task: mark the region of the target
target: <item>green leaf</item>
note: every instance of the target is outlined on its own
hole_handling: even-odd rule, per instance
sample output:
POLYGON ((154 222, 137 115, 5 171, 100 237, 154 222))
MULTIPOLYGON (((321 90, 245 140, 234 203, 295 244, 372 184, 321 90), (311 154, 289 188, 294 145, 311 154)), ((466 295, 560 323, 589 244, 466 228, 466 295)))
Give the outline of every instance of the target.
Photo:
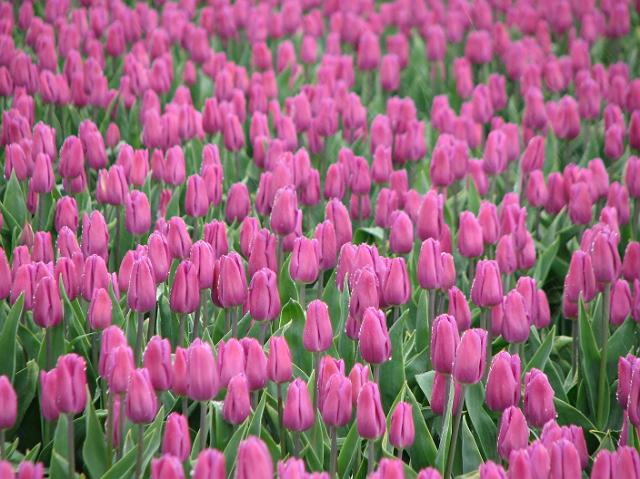
POLYGON ((174 216, 180 216, 180 208, 181 190, 180 186, 176 186, 172 194, 171 199, 168 204, 166 213, 165 217, 170 218, 174 216))
POLYGON ((480 382, 466 387, 465 402, 473 427, 479 439, 481 448, 484 453, 484 458, 489 459, 497 457, 496 447, 497 433, 496 425, 484 408, 484 387, 480 382))
POLYGON ((591 411, 595 413, 596 409, 599 367, 600 355, 593 332, 590 321, 588 320, 587 315, 583 301, 579 301, 579 331, 582 372, 587 385, 587 390, 591 411))
POLYGON ((24 302, 24 296, 22 293, 19 298, 12 307, 4 322, 0 335, 0 351, 2 351, 2 361, 0 361, 0 375, 5 375, 13 382, 15 372, 16 354, 16 340, 19 321, 21 316, 24 302))
POLYGON ((58 420, 54 436, 52 454, 52 458, 49 471, 51 479, 65 479, 68 475, 68 464, 67 459, 69 455, 68 453, 67 440, 67 431, 69 424, 68 417, 62 416, 58 420))
POLYGON ((260 436, 261 432, 262 424, 262 420, 265 407, 266 399, 266 394, 262 394, 259 402, 250 420, 248 428, 248 435, 260 436))
POLYGON ((467 209, 477 215, 479 211, 480 205, 480 197, 474 182, 470 181, 467 188, 467 209))
POLYGON ((539 287, 543 286, 556 256, 560 245, 560 238, 558 237, 550 246, 545 249, 541 256, 537 260, 533 275, 539 287))
POLYGON ((35 396, 37 388, 39 369, 34 359, 30 359, 27 363, 25 367, 16 373, 14 383, 16 394, 19 399, 18 403, 17 416, 13 431, 17 431, 27 410, 31 404, 35 396))
POLYGON ((290 298, 292 300, 298 300, 298 289, 295 283, 291 278, 289 273, 290 255, 283 264, 281 268, 278 280, 278 287, 280 294, 280 296, 283 301, 287 298, 290 298))
POLYGON ((461 427, 462 441, 462 457, 463 473, 468 473, 477 469, 484 462, 474 437, 467 423, 466 418, 463 418, 461 427))
POLYGON ((244 439, 246 431, 248 427, 246 422, 237 428, 225 447, 224 452, 225 460, 228 472, 232 470, 236 460, 237 452, 240 442, 244 439))
POLYGON ((351 426, 347 435, 340 449, 337 462, 338 477, 348 477, 356 457, 360 452, 361 439, 358 433, 356 421, 354 421, 351 426))
POLYGON ((2 206, 3 213, 9 223, 15 223, 10 225, 11 230, 16 228, 21 229, 24 225, 26 221, 28 213, 22 189, 20 183, 16 177, 15 172, 11 171, 11 176, 6 186, 2 206))
POLYGON ((617 377, 617 366, 619 357, 623 356, 632 350, 635 345, 639 344, 638 329, 634 320, 629 317, 611 336, 608 341, 607 360, 607 365, 608 377, 613 378, 617 377))
POLYGON ((419 403, 416 399, 410 388, 405 388, 405 398, 412 406, 415 434, 414 444, 408 449, 408 453, 411 459, 411 464, 416 471, 436 462, 437 448, 427 425, 419 403))
POLYGON ((526 365, 525 371, 529 371, 533 368, 539 369, 543 371, 551 351, 553 347, 555 335, 555 326, 553 326, 546 336, 544 340, 526 365))
POLYGON ((293 363, 309 375, 313 366, 312 355, 303 347, 303 333, 305 322, 305 315, 299 303, 294 300, 290 300, 284 307, 281 312, 280 321, 280 328, 284 330, 284 335, 291 351, 293 363))
POLYGON ((108 449, 103 430, 98 418, 92 402, 88 400, 88 404, 85 413, 85 439, 82 451, 84 463, 91 478, 100 478, 107 471, 109 459, 108 456, 108 449))
POLYGON ((444 473, 445 467, 445 463, 448 457, 452 431, 452 413, 454 397, 454 384, 452 380, 449 381, 449 392, 445 415, 442 422, 442 431, 435 461, 435 467, 442 473, 444 473))
POLYGON ((435 376, 435 371, 427 371, 429 372, 422 373, 415 376, 416 381, 418 385, 422 391, 429 402, 431 402, 434 378, 435 376))
POLYGON ((405 311, 392 326, 389 332, 391 343, 391 358, 380 366, 380 379, 381 393, 383 405, 387 410, 395 398, 403 387, 405 383, 404 350, 403 340, 404 330, 404 322, 409 311, 405 311))
POLYGON ((558 416, 557 420, 559 424, 564 425, 575 424, 583 428, 587 431, 596 429, 596 428, 592 421, 580 411, 571 405, 556 397, 555 396, 554 402, 558 416))
POLYGON ((416 313, 416 323, 415 330, 416 336, 415 351, 420 352, 426 349, 429 345, 428 314, 428 292, 425 290, 421 290, 416 313))

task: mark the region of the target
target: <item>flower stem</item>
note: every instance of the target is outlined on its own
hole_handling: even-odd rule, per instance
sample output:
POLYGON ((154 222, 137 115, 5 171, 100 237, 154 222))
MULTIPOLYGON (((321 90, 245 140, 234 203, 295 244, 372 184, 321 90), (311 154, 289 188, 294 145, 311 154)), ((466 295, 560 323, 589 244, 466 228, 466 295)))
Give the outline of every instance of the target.
POLYGON ((114 417, 114 397, 112 393, 108 393, 107 419, 106 428, 106 434, 107 450, 108 452, 107 457, 108 465, 110 466, 112 462, 113 447, 114 417))
POLYGON ((282 384, 278 382, 277 387, 277 402, 278 412, 279 428, 280 440, 281 458, 284 458, 286 455, 286 445, 285 434, 283 424, 283 397, 282 384))
POLYGON ((373 472, 375 463, 375 458, 374 443, 373 439, 368 441, 367 454, 367 459, 368 465, 367 463, 368 475, 369 475, 373 472))
POLYGON ((600 360, 599 383, 598 390, 597 417, 598 425, 603 426, 606 419, 605 397, 606 393, 607 379, 606 369, 607 361, 607 350, 609 335, 609 322, 611 295, 611 284, 607 282, 604 286, 603 299, 603 309, 601 329, 602 336, 602 340, 600 360))
POLYGON ((138 319, 136 340, 135 349, 135 362, 137 366, 141 366, 141 361, 142 345, 144 338, 143 339, 144 333, 144 313, 138 313, 138 319))
POLYGON ((337 432, 335 427, 330 427, 331 448, 330 459, 330 477, 333 479, 336 477, 337 453, 337 432))
POLYGON ((453 425, 450 445, 448 453, 447 462, 445 472, 444 479, 450 479, 452 475, 453 463, 455 457, 458 437, 461 422, 462 412, 464 404, 464 391, 465 385, 461 385, 461 403, 459 409, 455 413, 453 425))
POLYGON ((199 431, 200 437, 200 451, 204 450, 206 446, 207 430, 207 424, 206 420, 207 416, 207 402, 203 400, 200 404, 200 427, 199 431))
MULTIPOLYGON (((67 436, 68 456, 69 478, 75 477, 75 442, 74 438, 73 415, 68 413, 67 418, 67 436)), ((2 440, 2 441, 4 445, 4 440, 2 440)))
POLYGON ((137 457, 136 462, 135 475, 136 479, 142 478, 143 472, 143 468, 144 444, 144 424, 139 424, 137 434, 138 435, 137 440, 137 457))

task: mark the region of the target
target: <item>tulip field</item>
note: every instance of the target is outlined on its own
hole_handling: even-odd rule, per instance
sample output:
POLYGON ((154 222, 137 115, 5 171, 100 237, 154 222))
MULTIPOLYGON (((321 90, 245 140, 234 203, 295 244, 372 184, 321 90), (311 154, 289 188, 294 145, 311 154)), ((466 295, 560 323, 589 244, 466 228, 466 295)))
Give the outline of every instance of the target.
POLYGON ((0 479, 275 479, 640 479, 640 0, 0 0, 0 158, 5 174, 0 183, 0 479))

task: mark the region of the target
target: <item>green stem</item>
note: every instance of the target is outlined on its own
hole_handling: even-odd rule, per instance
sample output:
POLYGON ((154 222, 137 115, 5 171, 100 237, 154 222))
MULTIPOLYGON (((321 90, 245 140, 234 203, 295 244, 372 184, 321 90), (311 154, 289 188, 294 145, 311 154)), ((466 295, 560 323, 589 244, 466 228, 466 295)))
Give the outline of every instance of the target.
MULTIPOLYGON (((47 370, 52 369, 54 365, 53 360, 53 351, 52 336, 50 328, 45 328, 45 338, 46 360, 46 364, 47 370)), ((98 362, 94 360, 94 364, 98 364, 98 362)))
POLYGON ((231 310, 232 320, 232 336, 235 338, 239 337, 238 336, 238 316, 239 316, 238 312, 235 308, 231 310))
POLYGON ((6 454, 5 447, 5 431, 4 429, 0 429, 0 457, 3 461, 4 460, 6 459, 5 454, 6 454))
POLYGON ((113 448, 114 414, 114 398, 112 393, 108 393, 108 397, 106 433, 107 451, 108 451, 107 458, 107 462, 110 467, 112 462, 113 448))
POLYGON ((199 431, 200 437, 200 451, 204 450, 206 446, 207 430, 207 424, 206 420, 207 414, 207 402, 203 400, 200 404, 200 427, 199 431))
POLYGON ((579 331, 577 318, 571 321, 572 327, 572 366, 573 374, 576 375, 578 374, 579 357, 579 331))
POLYGON ((367 450, 367 460, 368 464, 367 465, 368 475, 369 475, 373 472, 375 463, 375 458, 374 443, 373 439, 368 441, 367 450))
POLYGON ((279 426, 280 444, 281 456, 283 459, 286 455, 286 445, 285 434, 283 424, 283 397, 282 384, 278 382, 277 387, 277 398, 278 416, 279 426))
POLYGON ((138 319, 136 339, 135 350, 135 363, 137 366, 141 366, 142 352, 142 346, 144 338, 144 313, 138 313, 138 319))
POLYGON ((314 417, 318 409, 319 389, 319 383, 320 361, 320 352, 313 352, 315 367, 315 372, 316 374, 314 382, 314 390, 313 401, 314 417))
POLYGON ((482 321, 483 327, 487 330, 486 347, 486 351, 485 366, 483 376, 484 380, 486 380, 489 372, 492 356, 492 346, 493 338, 491 320, 491 313, 489 309, 484 309, 481 314, 482 321))
POLYGON ((444 479, 450 479, 452 475, 453 464, 456 452, 457 443, 461 421, 464 402, 464 391, 465 385, 461 385, 461 399, 462 403, 459 408, 455 413, 452 431, 451 441, 449 449, 448 454, 445 472, 444 479))
POLYGON ((125 432, 124 430, 125 426, 125 394, 121 392, 120 396, 119 407, 119 415, 118 419, 119 427, 119 436, 118 440, 117 457, 118 461, 122 457, 123 453, 124 440, 125 432))
POLYGON ((179 331, 178 342, 178 346, 184 346, 185 330, 185 315, 181 313, 179 320, 179 331))
POLYGON ((135 473, 135 478, 139 479, 143 477, 143 468, 144 444, 144 424, 138 425, 137 438, 137 455, 135 473))
POLYGON ((67 430, 68 464, 69 478, 75 477, 75 442, 74 438, 73 415, 68 413, 67 418, 67 430))
POLYGON ((607 379, 606 364, 607 366, 607 354, 609 334, 609 324, 611 293, 611 283, 606 283, 604 287, 603 298, 603 310, 601 327, 602 331, 602 340, 600 360, 599 382, 598 391, 597 417, 598 425, 603 426, 606 419, 605 397, 606 393, 607 379))
POLYGON ((331 446, 330 459, 330 477, 333 479, 336 477, 337 453, 337 431, 335 426, 331 426, 330 429, 331 446))

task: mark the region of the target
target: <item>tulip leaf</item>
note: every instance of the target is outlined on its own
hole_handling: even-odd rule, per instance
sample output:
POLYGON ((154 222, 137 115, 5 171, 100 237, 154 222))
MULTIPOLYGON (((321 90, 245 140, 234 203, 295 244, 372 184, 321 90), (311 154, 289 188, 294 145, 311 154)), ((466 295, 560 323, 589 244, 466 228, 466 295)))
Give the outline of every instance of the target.
POLYGON ((85 413, 85 439, 82 451, 84 463, 91 478, 101 478, 108 468, 108 448, 103 429, 98 419, 93 403, 89 400, 85 413))
POLYGON ((284 307, 281 312, 280 321, 280 327, 283 331, 292 355, 293 363, 309 374, 312 368, 312 363, 311 354, 303 347, 303 333, 305 322, 305 315, 303 310, 299 303, 294 300, 290 300, 284 307))
POLYGON ((445 465, 449 453, 452 431, 452 414, 454 398, 454 385, 453 381, 449 381, 449 391, 445 414, 442 423, 442 430, 435 460, 435 467, 444 475, 445 465))
POLYGON ((479 211, 481 199, 476 187, 474 181, 470 181, 466 189, 467 191, 467 210, 471 211, 475 215, 477 215, 479 211))
POLYGON ((32 402, 36 393, 38 381, 38 374, 39 370, 35 360, 32 359, 27 362, 25 367, 16 373, 14 381, 14 386, 18 400, 17 415, 13 432, 17 432, 24 416, 32 402))
POLYGON ((280 273, 278 279, 278 287, 280 295, 281 301, 284 302, 288 298, 291 300, 298 300, 298 290, 295 283, 291 278, 289 273, 290 255, 283 264, 281 268, 280 273))
POLYGON ((461 426, 462 442, 462 469, 465 474, 475 470, 484 462, 475 439, 467 423, 466 418, 463 418, 461 426))
POLYGON ((546 336, 544 340, 540 345, 534 354, 531 358, 526 365, 525 371, 529 371, 533 368, 544 370, 545 366, 550 354, 554 344, 555 334, 555 326, 553 326, 546 336))
POLYGON ((266 400, 266 395, 262 394, 261 398, 257 406, 254 411, 249 423, 248 430, 248 435, 260 436, 261 432, 263 414, 264 412, 266 400))
POLYGON ((496 425, 484 408, 485 396, 484 387, 480 382, 466 387, 465 398, 465 403, 474 429, 479 439, 481 448, 486 459, 491 459, 497 457, 496 447, 497 433, 497 429, 496 425))
POLYGON ((245 438, 249 423, 245 422, 237 428, 227 443, 224 449, 224 453, 227 470, 232 471, 235 464, 237 453, 238 448, 241 441, 245 438))
POLYGON ((415 438, 413 446, 407 450, 411 460, 411 464, 416 471, 436 462, 437 448, 430 432, 427 426, 421 407, 410 388, 405 388, 405 395, 407 402, 411 404, 412 408, 415 432, 415 438))
POLYGON ((61 415, 57 423, 54 436, 51 463, 49 473, 51 479, 65 479, 68 475, 68 462, 67 458, 69 458, 67 442, 67 430, 69 426, 69 421, 68 416, 61 415))
POLYGON ((415 338, 416 336, 415 349, 417 352, 421 352, 426 349, 429 345, 428 313, 428 292, 421 289, 416 313, 416 317, 415 338))
POLYGON ((2 203, 2 209, 3 215, 10 224, 10 230, 20 229, 23 227, 27 219, 28 213, 23 192, 20 183, 17 178, 14 171, 12 171, 11 176, 6 185, 4 196, 2 203))
POLYGON ((419 374, 415 376, 416 382, 429 402, 431 402, 432 393, 435 374, 435 371, 427 371, 427 372, 419 374))
POLYGON ((596 427, 591 420, 580 411, 566 402, 556 397, 555 396, 554 403, 558 414, 558 418, 557 420, 559 424, 564 425, 574 424, 579 426, 588 431, 596 429, 596 427))
MULTIPOLYGON (((55 363, 57 358, 65 353, 65 342, 64 325, 62 322, 55 326, 44 331, 44 334, 51 334, 51 342, 52 350, 51 357, 55 363)), ((46 338, 43 337, 37 358, 41 369, 51 369, 56 364, 48 365, 46 363, 47 359, 46 344, 46 338)))
POLYGON ((12 307, 8 315, 4 320, 4 324, 0 333, 0 349, 3 353, 3 359, 0 363, 0 375, 5 375, 13 382, 15 372, 16 358, 16 340, 19 321, 22 314, 24 300, 24 296, 22 293, 18 299, 12 307))
POLYGON ((382 401, 385 410, 389 408, 397 395, 403 387, 405 383, 404 350, 403 340, 404 330, 404 323, 408 313, 407 309, 392 326, 389 331, 389 335, 391 340, 391 358, 380 366, 380 380, 382 401))
POLYGON ((537 283, 538 287, 542 287, 544 284, 558 251, 560 244, 560 238, 558 237, 550 246, 546 247, 541 255, 536 262, 533 276, 537 283))
POLYGON ((361 455, 360 450, 362 440, 358 434, 356 421, 353 421, 348 433, 343 442, 338 456, 337 465, 338 477, 349 477, 349 474, 354 464, 355 459, 361 455))
POLYGON ((334 271, 329 278, 324 288, 322 295, 322 300, 327 304, 332 325, 334 335, 340 331, 334 329, 339 325, 341 314, 341 294, 336 285, 336 273, 334 271))
POLYGON ((596 407, 598 380, 600 355, 589 319, 587 318, 587 314, 584 303, 581 298, 579 305, 579 312, 578 319, 579 323, 580 353, 583 376, 587 385, 587 392, 591 411, 595 413, 596 407))
POLYGON ((619 357, 623 356, 630 352, 634 346, 640 342, 638 329, 634 320, 629 317, 611 336, 608 341, 607 360, 607 369, 609 377, 617 377, 617 366, 619 357))
MULTIPOLYGON (((160 409, 154 420, 146 429, 144 436, 143 470, 145 470, 152 458, 160 447, 162 428, 165 416, 164 407, 160 409)), ((136 448, 134 447, 125 452, 124 456, 117 462, 103 475, 101 479, 119 479, 123 477, 132 477, 135 466, 137 453, 136 448)))

